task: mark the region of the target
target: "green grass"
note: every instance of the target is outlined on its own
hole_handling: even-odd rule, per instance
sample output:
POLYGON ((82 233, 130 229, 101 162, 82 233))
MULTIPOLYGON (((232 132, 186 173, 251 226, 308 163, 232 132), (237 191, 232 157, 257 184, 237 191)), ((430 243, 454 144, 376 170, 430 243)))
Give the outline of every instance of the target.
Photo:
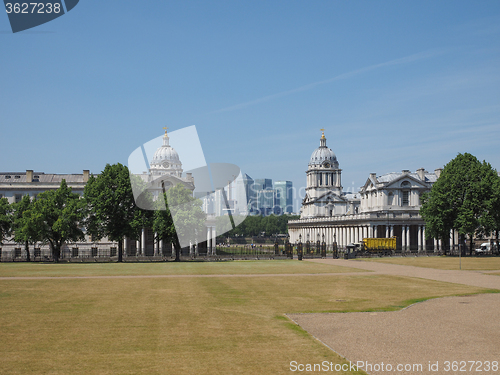
MULTIPOLYGON (((324 361, 343 363, 342 359, 284 316, 285 313, 315 312, 380 311, 396 310, 415 302, 435 297, 487 292, 485 289, 427 280, 360 273, 356 275, 307 275, 298 273, 291 277, 250 277, 114 278, 22 280, 18 279, 0 280, 0 374, 285 374, 290 373, 290 362, 317 363, 324 361)), ((242 273, 257 273, 271 261, 241 263, 242 273)), ((296 271, 310 269, 299 261, 274 265, 280 270, 286 265, 296 271)), ((213 272, 213 263, 199 263, 195 269, 198 275, 213 272)), ((51 265, 69 273, 74 264, 51 265)), ((235 263, 219 263, 236 273, 235 263)))
POLYGON ((362 258, 362 260, 369 261, 402 265, 406 265, 429 268, 448 270, 458 270, 460 267, 460 260, 461 262, 461 270, 475 270, 479 271, 494 270, 500 270, 500 257, 462 257, 461 260, 457 257, 443 256, 424 256, 420 257, 405 257, 383 258, 362 258))
POLYGON ((144 263, 61 263, 57 264, 20 262, 16 263, 0 263, 0 277, 24 276, 28 277, 33 276, 43 277, 74 276, 127 276, 150 275, 218 275, 241 274, 272 274, 329 273, 352 272, 365 272, 358 269, 322 264, 315 264, 308 262, 300 262, 296 260, 269 260, 265 261, 234 261, 212 262, 166 262, 144 263))

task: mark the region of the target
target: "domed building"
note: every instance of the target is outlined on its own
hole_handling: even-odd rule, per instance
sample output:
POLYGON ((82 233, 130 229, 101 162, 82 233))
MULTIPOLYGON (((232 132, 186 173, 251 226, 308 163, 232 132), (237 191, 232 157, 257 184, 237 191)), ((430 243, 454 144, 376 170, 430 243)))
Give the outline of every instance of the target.
POLYGON ((320 139, 320 146, 314 150, 310 158, 306 174, 307 178, 306 195, 302 203, 301 214, 301 219, 323 216, 332 216, 346 213, 348 203, 348 199, 343 196, 341 181, 341 170, 335 153, 326 144, 326 138, 322 129, 322 135, 320 139))
POLYGON ((169 143, 169 139, 166 129, 163 138, 163 142, 162 146, 157 149, 150 164, 150 172, 152 176, 159 176, 167 174, 174 176, 181 177, 182 175, 182 164, 180 160, 177 152, 169 143))
POLYGON ((157 149, 150 163, 149 173, 144 173, 140 176, 144 181, 148 183, 148 190, 152 192, 154 199, 163 191, 166 191, 170 188, 179 184, 183 184, 187 190, 195 191, 194 179, 191 173, 187 173, 184 177, 182 175, 183 171, 181 162, 177 152, 169 143, 169 138, 165 127, 165 133, 162 140, 163 144, 157 149))
POLYGON ((302 203, 300 219, 288 221, 290 243, 324 243, 328 248, 339 247, 344 249, 347 245, 361 243, 364 238, 397 238, 396 252, 416 251, 421 252, 441 250, 444 246, 448 248, 458 243, 458 233, 454 232, 450 233, 451 242, 446 244, 437 239, 425 239, 425 223, 419 214, 422 194, 429 191, 440 174, 440 167, 431 174, 420 167, 414 174, 408 170, 389 173, 379 176, 372 172, 357 194, 343 192, 341 182, 341 171, 336 155, 326 144, 326 139, 323 129, 319 147, 314 150, 310 157, 306 173, 307 179, 306 194, 302 203))

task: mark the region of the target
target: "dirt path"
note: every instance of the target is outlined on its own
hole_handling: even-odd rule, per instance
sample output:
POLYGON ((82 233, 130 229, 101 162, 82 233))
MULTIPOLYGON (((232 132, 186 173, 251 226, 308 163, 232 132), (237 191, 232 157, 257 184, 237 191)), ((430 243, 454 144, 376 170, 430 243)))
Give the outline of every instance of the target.
POLYGON ((403 265, 397 265, 385 263, 355 260, 327 259, 313 259, 307 261, 361 269, 376 272, 380 274, 414 277, 454 283, 493 289, 500 289, 500 278, 496 275, 489 275, 481 271, 449 270, 443 270, 403 265))
MULTIPOLYGON (((392 373, 397 374, 468 374, 472 373, 495 374, 500 373, 498 366, 500 359, 500 294, 484 294, 464 297, 449 297, 436 299, 416 304, 397 312, 385 312, 314 314, 290 314, 289 317, 330 348, 353 363, 364 365, 358 368, 370 374, 392 373)), ((372 271, 381 274, 407 276, 495 289, 500 289, 500 277, 473 271, 452 271, 370 262, 326 259, 310 261, 351 267, 372 271)))

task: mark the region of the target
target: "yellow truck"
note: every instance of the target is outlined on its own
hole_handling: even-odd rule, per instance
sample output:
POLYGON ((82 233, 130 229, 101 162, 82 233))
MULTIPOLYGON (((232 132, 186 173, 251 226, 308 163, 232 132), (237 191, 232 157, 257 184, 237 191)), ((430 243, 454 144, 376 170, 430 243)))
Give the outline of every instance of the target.
POLYGON ((392 237, 390 238, 363 238, 363 246, 362 251, 374 254, 387 255, 391 255, 396 249, 397 237, 392 237))

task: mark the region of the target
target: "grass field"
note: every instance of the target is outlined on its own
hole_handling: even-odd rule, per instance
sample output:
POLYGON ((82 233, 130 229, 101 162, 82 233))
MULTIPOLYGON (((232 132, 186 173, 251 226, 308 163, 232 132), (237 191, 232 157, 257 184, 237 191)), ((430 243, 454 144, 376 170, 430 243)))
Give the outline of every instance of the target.
POLYGON ((500 270, 500 257, 462 257, 461 260, 457 257, 443 256, 423 256, 421 257, 374 258, 362 258, 362 260, 380 262, 393 264, 406 265, 429 268, 449 270, 458 270, 461 262, 461 270, 476 270, 480 271, 493 270, 500 270))
MULTIPOLYGON (((486 292, 479 288, 412 278, 384 276, 361 272, 357 275, 323 275, 318 272, 337 272, 336 267, 303 262, 260 261, 256 262, 237 262, 184 264, 160 269, 164 274, 180 272, 197 274, 242 274, 246 277, 202 277, 162 278, 146 277, 154 271, 146 269, 156 264, 128 264, 118 272, 115 264, 99 264, 85 265, 87 274, 96 275, 147 275, 142 278, 41 279, 36 280, 0 279, 0 374, 290 374, 290 362, 307 363, 333 362, 342 363, 342 359, 287 319, 283 314, 301 312, 395 310, 417 301, 433 297, 486 292), (247 276, 253 274, 271 273, 271 269, 296 276, 247 276)), ((74 264, 51 265, 57 271, 44 269, 45 274, 66 274, 75 272, 74 264)), ((16 270, 25 277, 28 269, 17 264, 12 268, 1 266, 2 274, 16 275, 16 270)))
POLYGON ((112 276, 127 275, 131 276, 146 275, 219 275, 242 274, 265 274, 324 273, 355 272, 364 272, 359 269, 301 262, 290 260, 265 260, 261 261, 234 261, 212 262, 166 262, 144 263, 61 263, 57 264, 47 263, 29 263, 25 262, 13 263, 0 263, 0 277, 21 276, 50 276, 112 276))

